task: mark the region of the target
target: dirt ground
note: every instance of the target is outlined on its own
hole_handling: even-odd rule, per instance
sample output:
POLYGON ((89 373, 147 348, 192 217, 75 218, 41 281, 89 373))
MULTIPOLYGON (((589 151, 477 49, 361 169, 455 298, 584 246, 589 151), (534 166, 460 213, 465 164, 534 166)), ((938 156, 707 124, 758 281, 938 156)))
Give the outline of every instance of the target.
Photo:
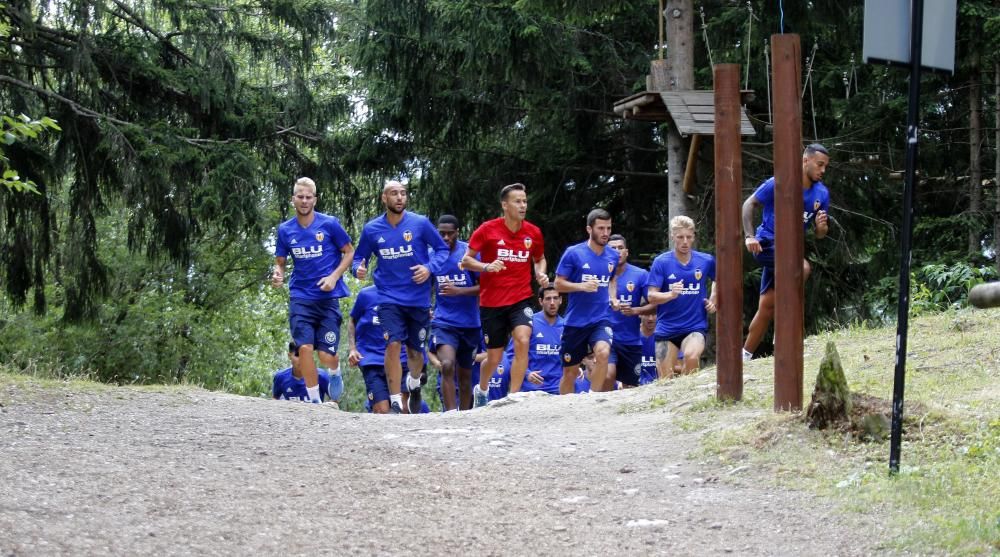
POLYGON ((192 555, 273 554, 424 555, 475 553, 485 555, 862 555, 877 553, 878 521, 836 514, 826 502, 798 493, 752 486, 754 481, 730 482, 723 471, 705 468, 687 456, 698 447, 698 438, 677 428, 669 409, 622 413, 658 393, 656 385, 624 392, 557 397, 533 396, 471 412, 414 416, 378 416, 344 413, 327 406, 249 398, 185 388, 156 391, 122 388, 25 385, 0 377, 0 555, 192 555))

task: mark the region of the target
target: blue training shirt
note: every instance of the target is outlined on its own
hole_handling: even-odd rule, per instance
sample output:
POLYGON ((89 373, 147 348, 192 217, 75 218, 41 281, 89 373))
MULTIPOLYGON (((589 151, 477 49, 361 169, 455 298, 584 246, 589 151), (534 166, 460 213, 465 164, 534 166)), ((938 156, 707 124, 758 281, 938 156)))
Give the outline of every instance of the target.
POLYGON ((567 248, 556 269, 556 274, 577 283, 595 279, 600 283, 597 292, 569 292, 565 321, 566 326, 585 327, 610 318, 609 292, 608 288, 618 262, 618 252, 611 247, 605 246, 602 254, 593 252, 586 241, 567 248))
POLYGON ((351 243, 351 239, 336 217, 314 211, 314 219, 308 227, 300 226, 295 216, 278 225, 275 252, 276 257, 287 257, 291 255, 293 267, 289 285, 290 297, 296 299, 319 300, 345 297, 349 295, 349 291, 342 277, 330 292, 324 292, 316 285, 320 280, 331 273, 342 261, 341 247, 351 243))
MULTIPOLYGON (((771 177, 760 185, 752 195, 763 205, 762 222, 756 230, 756 237, 760 240, 774 240, 774 209, 775 179, 771 177)), ((829 211, 829 193, 827 187, 821 182, 815 182, 811 187, 803 191, 804 204, 803 217, 804 226, 807 230, 810 223, 814 222, 816 213, 820 210, 829 211)))
MULTIPOLYGON (((542 391, 555 395, 559 395, 559 384, 562 376, 561 339, 565 323, 562 317, 557 316, 554 324, 549 323, 542 311, 533 315, 533 326, 529 348, 529 359, 524 381, 522 385, 522 391, 542 391), (543 383, 539 386, 527 380, 527 374, 538 371, 543 378, 543 383)), ((507 349, 510 353, 511 361, 513 358, 513 347, 512 340, 507 349)))
POLYGON ((392 227, 384 213, 366 223, 359 239, 352 265, 352 271, 355 275, 359 266, 374 254, 378 260, 372 275, 379 294, 378 303, 425 308, 430 307, 430 294, 433 277, 419 285, 413 282, 411 266, 426 265, 433 276, 440 274, 444 263, 450 253, 447 246, 431 222, 424 216, 405 211, 399 224, 392 227))
MULTIPOLYGON (((291 400, 296 400, 308 402, 310 398, 307 391, 304 378, 298 378, 294 377, 291 366, 274 374, 272 385, 272 397, 276 399, 291 400)), ((330 399, 329 392, 329 373, 324 369, 318 369, 318 383, 320 391, 321 400, 325 401, 330 399)))
POLYGON ((350 313, 351 318, 355 324, 355 344, 362 357, 358 367, 377 365, 384 365, 384 355, 386 343, 384 335, 384 331, 379 322, 377 313, 378 303, 378 293, 375 286, 369 286, 360 290, 350 313))
POLYGON ((708 297, 708 279, 715 280, 715 259, 712 255, 693 250, 688 264, 683 264, 678 261, 673 250, 661 254, 655 258, 649 271, 647 287, 656 287, 662 292, 669 292, 671 283, 683 281, 683 291, 679 297, 657 306, 657 322, 655 332, 656 337, 667 337, 695 331, 707 331, 708 327, 707 311, 704 306, 704 302, 708 297))
POLYGON ((447 296, 440 295, 440 288, 442 284, 450 282, 457 287, 472 287, 478 282, 478 274, 459 268, 459 264, 467 250, 468 244, 458 239, 455 243, 455 249, 450 252, 441 269, 432 279, 435 283, 435 307, 433 321, 433 325, 461 328, 480 328, 479 298, 475 295, 447 296))
MULTIPOLYGON (((625 270, 617 278, 617 297, 622 307, 640 307, 646 303, 646 288, 648 275, 648 271, 626 262, 625 270)), ((614 332, 614 341, 615 345, 632 346, 637 346, 641 344, 639 331, 641 323, 639 315, 625 316, 619 311, 610 312, 611 320, 611 325, 614 332)))
POLYGON ((641 367, 639 377, 639 384, 643 385, 654 382, 658 377, 658 373, 656 367, 655 342, 655 335, 644 336, 640 333, 642 348, 641 367))

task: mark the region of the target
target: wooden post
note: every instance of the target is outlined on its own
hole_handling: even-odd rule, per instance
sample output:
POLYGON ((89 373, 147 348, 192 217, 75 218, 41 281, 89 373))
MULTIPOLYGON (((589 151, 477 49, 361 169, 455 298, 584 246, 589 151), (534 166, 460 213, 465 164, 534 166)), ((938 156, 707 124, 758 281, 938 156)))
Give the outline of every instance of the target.
POLYGON ((715 175, 716 264, 717 315, 716 319, 717 359, 717 399, 722 400, 741 400, 743 387, 742 366, 742 316, 743 302, 742 279, 743 250, 741 221, 742 167, 741 143, 740 66, 736 64, 718 64, 714 68, 715 139, 714 143, 715 175))
POLYGON ((801 108, 801 57, 799 36, 794 34, 783 34, 771 36, 773 68, 774 98, 775 242, 775 306, 774 411, 802 409, 803 383, 804 274, 803 269, 804 251, 801 108))

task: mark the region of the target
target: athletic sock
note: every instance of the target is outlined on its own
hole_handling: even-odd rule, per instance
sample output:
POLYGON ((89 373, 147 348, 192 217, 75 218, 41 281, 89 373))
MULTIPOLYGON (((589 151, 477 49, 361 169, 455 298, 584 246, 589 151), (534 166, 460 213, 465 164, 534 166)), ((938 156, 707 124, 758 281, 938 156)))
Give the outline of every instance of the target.
POLYGON ((331 400, 337 402, 340 400, 344 389, 344 383, 339 366, 338 368, 330 371, 329 394, 331 400))
POLYGON ((397 403, 401 408, 402 406, 402 398, 401 394, 390 394, 390 405, 393 403, 397 403))
POLYGON ((753 356, 753 353, 748 351, 744 348, 742 352, 743 356, 743 361, 746 362, 751 360, 753 356))
POLYGON ((320 402, 320 393, 319 386, 315 385, 306 389, 311 402, 320 402))

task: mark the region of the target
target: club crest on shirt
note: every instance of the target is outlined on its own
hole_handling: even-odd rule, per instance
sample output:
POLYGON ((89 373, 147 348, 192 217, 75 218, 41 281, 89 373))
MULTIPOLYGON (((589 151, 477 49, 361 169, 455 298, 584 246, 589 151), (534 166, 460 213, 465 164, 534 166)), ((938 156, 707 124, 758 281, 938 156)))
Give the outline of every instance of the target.
POLYGON ((820 201, 817 199, 815 199, 813 205, 814 211, 820 210, 819 209, 821 205, 820 201))
POLYGON ((530 249, 532 244, 532 239, 529 237, 525 237, 523 241, 526 249, 530 249))
POLYGON ((384 332, 383 335, 384 340, 388 341, 389 337, 389 333, 388 332, 384 332))
POLYGON ((316 233, 315 237, 318 242, 322 242, 324 238, 325 237, 323 232, 321 231, 316 233))
POLYGON ((608 272, 611 273, 613 272, 614 268, 614 264, 612 263, 608 263, 608 272))
POLYGON ((635 288, 635 284, 632 280, 626 283, 626 288, 629 293, 633 292, 635 288))
POLYGON ((697 280, 701 280, 702 276, 702 272, 701 269, 696 269, 694 273, 695 279, 697 280))
POLYGON ((412 232, 409 230, 407 230, 403 232, 403 237, 404 241, 409 242, 412 240, 412 232))

